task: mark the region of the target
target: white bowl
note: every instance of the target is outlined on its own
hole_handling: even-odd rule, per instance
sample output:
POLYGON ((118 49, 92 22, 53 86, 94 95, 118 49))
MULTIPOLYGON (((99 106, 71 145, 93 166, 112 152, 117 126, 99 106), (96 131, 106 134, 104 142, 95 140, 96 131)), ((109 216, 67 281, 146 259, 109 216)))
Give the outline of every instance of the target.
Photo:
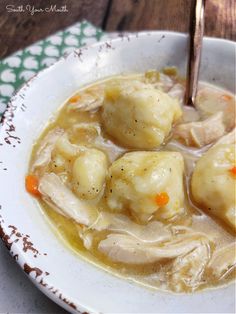
MULTIPOLYGON (((235 287, 233 283, 225 287, 207 290, 193 294, 179 295, 149 289, 122 279, 104 271, 80 258, 64 245, 61 240, 57 238, 33 198, 25 192, 24 183, 24 178, 27 171, 32 145, 42 131, 49 118, 65 100, 83 85, 107 76, 130 72, 140 72, 154 68, 158 69, 170 65, 176 65, 183 75, 186 71, 187 36, 182 34, 161 31, 159 32, 146 32, 123 37, 77 50, 42 72, 25 84, 11 100, 0 133, 0 183, 1 187, 0 202, 0 220, 1 224, 0 235, 15 259, 37 286, 49 297, 72 313, 84 312, 101 313, 156 313, 163 312, 167 313, 180 312, 234 312, 234 297, 235 287)), ((233 92, 235 87, 234 70, 234 61, 235 43, 225 40, 205 38, 203 48, 201 72, 201 79, 223 87, 233 92)))

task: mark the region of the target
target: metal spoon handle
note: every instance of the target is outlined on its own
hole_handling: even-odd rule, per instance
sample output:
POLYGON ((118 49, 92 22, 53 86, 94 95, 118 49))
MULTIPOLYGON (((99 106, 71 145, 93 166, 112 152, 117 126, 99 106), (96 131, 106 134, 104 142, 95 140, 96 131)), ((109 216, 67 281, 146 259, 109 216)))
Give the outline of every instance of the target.
POLYGON ((193 16, 192 15, 190 30, 189 55, 187 73, 186 87, 185 102, 186 105, 194 106, 197 90, 199 71, 201 53, 203 33, 204 33, 204 20, 205 0, 195 0, 193 16))

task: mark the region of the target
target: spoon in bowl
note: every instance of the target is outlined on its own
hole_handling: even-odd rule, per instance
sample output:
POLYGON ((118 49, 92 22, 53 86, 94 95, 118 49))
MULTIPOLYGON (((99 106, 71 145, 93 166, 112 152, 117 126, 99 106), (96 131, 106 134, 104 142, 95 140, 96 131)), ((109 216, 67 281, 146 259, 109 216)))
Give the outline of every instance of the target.
POLYGON ((194 6, 193 15, 190 22, 190 31, 189 50, 188 61, 187 74, 186 87, 185 100, 185 104, 189 106, 194 106, 197 92, 199 72, 200 60, 201 56, 202 42, 204 30, 204 18, 205 4, 205 0, 195 0, 194 6))

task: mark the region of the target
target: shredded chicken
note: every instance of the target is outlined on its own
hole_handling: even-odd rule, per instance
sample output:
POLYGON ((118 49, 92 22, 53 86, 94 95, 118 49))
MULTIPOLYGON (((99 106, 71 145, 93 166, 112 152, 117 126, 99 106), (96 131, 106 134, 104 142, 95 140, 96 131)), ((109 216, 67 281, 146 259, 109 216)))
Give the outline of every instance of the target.
POLYGON ((235 128, 230 132, 226 134, 226 135, 222 137, 215 143, 214 147, 215 147, 222 144, 235 144, 236 142, 236 128, 235 128))
POLYGON ((161 223, 157 221, 150 222, 146 225, 142 225, 132 222, 129 218, 124 215, 120 214, 113 214, 106 212, 101 212, 98 217, 97 221, 89 227, 98 231, 105 230, 115 231, 117 233, 125 234, 130 235, 140 241, 144 243, 156 243, 168 240, 172 237, 172 235, 168 227, 161 223))
POLYGON ((90 140, 93 144, 93 147, 98 149, 105 150, 106 150, 108 156, 110 161, 112 162, 120 156, 126 151, 126 149, 116 145, 110 140, 106 139, 102 136, 101 127, 98 123, 94 123, 90 122, 92 123, 80 123, 76 124, 71 127, 71 131, 79 138, 81 137, 81 134, 85 134, 83 133, 89 134, 90 140))
POLYGON ((69 141, 67 133, 65 133, 56 140, 55 147, 58 151, 62 155, 67 158, 75 157, 76 156, 81 152, 87 149, 86 148, 86 147, 81 145, 77 145, 73 144, 69 141))
POLYGON ((236 265, 236 244, 235 242, 215 251, 210 262, 208 266, 212 273, 217 279, 221 279, 226 276, 232 271, 235 269, 236 265))
POLYGON ((182 117, 183 123, 186 123, 198 121, 200 120, 200 115, 198 111, 193 107, 185 105, 183 105, 182 108, 183 112, 183 116, 182 117))
POLYGON ((155 244, 149 243, 144 243, 131 236, 122 234, 109 234, 106 239, 100 242, 98 248, 101 252, 108 256, 112 261, 125 263, 130 264, 140 264, 151 263, 159 261, 163 259, 171 259, 190 252, 206 241, 208 241, 208 239, 201 236, 192 234, 189 235, 185 234, 180 234, 174 237, 169 241, 164 242, 155 244))
POLYGON ((173 262, 172 265, 171 270, 168 275, 169 286, 173 291, 180 292, 186 289, 190 289, 192 291, 199 287, 200 284, 203 283, 203 275, 210 258, 211 254, 209 245, 207 243, 203 243, 185 255, 178 256, 173 262))
POLYGON ((177 125, 174 130, 174 137, 182 140, 185 144, 189 146, 202 147, 211 143, 215 141, 225 134, 225 127, 223 121, 223 112, 218 112, 212 116, 206 119, 206 120, 177 125))
POLYGON ((196 108, 200 114, 203 119, 207 118, 218 112, 223 112, 223 121, 225 125, 227 132, 232 130, 236 125, 236 114, 235 116, 236 108, 236 100, 235 96, 226 91, 219 90, 216 88, 210 88, 206 86, 205 87, 200 84, 195 103, 196 108))
POLYGON ((76 110, 83 111, 89 111, 94 110, 102 106, 104 99, 104 89, 102 85, 98 85, 90 88, 85 91, 82 91, 78 96, 78 100, 74 103, 69 103, 68 108, 68 110, 72 110, 72 111, 76 110))
POLYGON ((42 141, 40 146, 37 151, 35 160, 34 161, 31 168, 31 172, 33 172, 42 173, 50 162, 51 160, 51 155, 57 141, 64 133, 64 130, 60 128, 56 128, 52 130, 48 132, 48 133, 42 141))
POLYGON ((53 205, 53 208, 59 213, 69 218, 74 219, 77 223, 81 224, 90 225, 94 222, 97 215, 97 211, 84 201, 79 200, 71 191, 70 189, 65 186, 61 180, 56 174, 53 173, 47 174, 46 172, 40 180, 39 185, 39 190, 43 197, 43 199, 53 205))
POLYGON ((114 214, 106 212, 100 212, 96 221, 91 225, 87 227, 83 227, 83 230, 79 230, 79 234, 84 243, 85 247, 91 247, 93 242, 93 231, 102 231, 107 230, 121 234, 129 235, 142 242, 143 243, 157 243, 165 241, 170 240, 172 236, 172 233, 169 227, 170 226, 166 226, 160 222, 156 221, 151 222, 146 225, 137 224, 124 215, 120 214, 114 214))

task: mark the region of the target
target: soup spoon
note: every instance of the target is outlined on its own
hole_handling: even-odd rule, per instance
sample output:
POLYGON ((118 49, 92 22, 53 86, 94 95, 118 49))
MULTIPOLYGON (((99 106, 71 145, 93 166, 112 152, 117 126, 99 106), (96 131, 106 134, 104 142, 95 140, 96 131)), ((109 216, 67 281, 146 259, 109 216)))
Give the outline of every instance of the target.
POLYGON ((188 58, 187 74, 186 77, 187 78, 186 83, 185 104, 189 106, 194 106, 196 96, 197 92, 200 62, 202 46, 202 42, 204 30, 204 18, 205 4, 205 0, 195 0, 193 14, 191 18, 190 25, 189 51, 188 58))

